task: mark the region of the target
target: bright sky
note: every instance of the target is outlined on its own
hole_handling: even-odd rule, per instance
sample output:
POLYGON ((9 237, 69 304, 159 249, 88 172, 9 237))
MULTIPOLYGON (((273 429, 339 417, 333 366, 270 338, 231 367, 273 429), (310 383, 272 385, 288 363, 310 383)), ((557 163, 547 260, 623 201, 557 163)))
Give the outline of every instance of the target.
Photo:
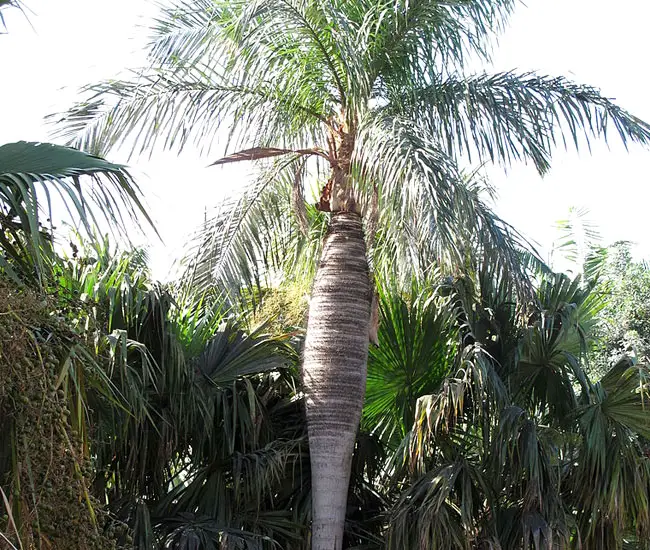
MULTIPOLYGON (((82 0, 23 0, 31 11, 28 22, 15 9, 5 12, 9 34, 0 36, 0 55, 3 80, 0 90, 0 143, 21 140, 48 140, 48 129, 42 117, 70 106, 79 85, 114 76, 123 69, 143 65, 142 45, 147 34, 143 26, 156 10, 147 0, 113 0, 109 2, 82 0)), ((641 0, 618 0, 614 6, 610 0, 528 0, 511 19, 511 27, 501 38, 494 58, 494 70, 533 70, 552 75, 561 75, 596 87, 641 118, 650 121, 650 104, 647 100, 650 76, 646 70, 648 49, 646 24, 650 17, 650 4, 641 0)), ((598 224, 606 244, 621 239, 635 241, 638 255, 650 259, 650 236, 646 228, 650 198, 650 152, 636 148, 627 154, 618 144, 610 150, 600 143, 592 149, 594 154, 557 151, 551 173, 541 180, 532 167, 516 166, 505 173, 500 169, 489 169, 490 178, 500 192, 496 208, 503 218, 547 250, 557 235, 553 228, 555 221, 566 217, 570 205, 590 209, 590 219, 598 224)), ((151 251, 154 276, 165 278, 173 259, 181 253, 188 234, 202 220, 204 209, 215 205, 223 195, 246 182, 246 168, 204 168, 210 161, 191 151, 178 158, 173 153, 157 154, 153 159, 133 159, 131 163, 166 245, 155 244, 151 251)), ((126 162, 119 152, 108 160, 126 162)))

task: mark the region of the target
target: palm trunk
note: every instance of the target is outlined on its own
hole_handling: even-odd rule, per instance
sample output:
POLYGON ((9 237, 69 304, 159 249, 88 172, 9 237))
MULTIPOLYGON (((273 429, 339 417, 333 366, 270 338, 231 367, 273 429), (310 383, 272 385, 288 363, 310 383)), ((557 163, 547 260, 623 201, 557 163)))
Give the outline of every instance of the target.
POLYGON ((303 373, 312 474, 312 550, 342 550, 342 545, 351 463, 365 392, 371 295, 365 245, 361 220, 358 214, 347 212, 334 213, 325 241, 319 269, 315 280, 310 303, 308 326, 304 352, 303 373))

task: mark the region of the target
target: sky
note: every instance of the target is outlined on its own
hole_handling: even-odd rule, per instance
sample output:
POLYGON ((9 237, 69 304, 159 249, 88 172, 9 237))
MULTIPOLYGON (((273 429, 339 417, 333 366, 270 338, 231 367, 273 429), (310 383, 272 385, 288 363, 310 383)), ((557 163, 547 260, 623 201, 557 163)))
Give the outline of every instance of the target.
MULTIPOLYGON (((43 120, 46 115, 63 110, 73 102, 81 86, 145 64, 146 24, 157 11, 149 0, 23 0, 28 9, 27 18, 15 9, 4 13, 9 33, 0 36, 0 65, 3 77, 0 87, 0 144, 18 140, 51 141, 51 129, 43 120)), ((642 0, 618 0, 615 4, 608 0, 528 0, 515 13, 496 46, 491 71, 515 70, 567 77, 579 83, 590 84, 644 120, 650 121, 648 57, 647 22, 650 18, 650 4, 642 0)), ((546 258, 556 236, 555 221, 566 218, 570 207, 589 209, 588 218, 599 227, 605 245, 621 239, 635 242, 635 256, 650 259, 650 233, 647 228, 650 199, 650 151, 635 147, 628 152, 613 140, 610 148, 599 142, 589 152, 556 151, 551 172, 541 179, 532 166, 517 165, 507 169, 486 166, 487 175, 499 194, 494 207, 503 218, 536 243, 546 258)), ((109 156, 109 161, 128 162, 144 192, 150 214, 154 219, 164 242, 153 239, 150 252, 154 277, 167 278, 173 260, 181 255, 188 236, 203 218, 205 209, 214 207, 225 195, 245 185, 252 169, 241 167, 206 168, 212 160, 189 149, 180 156, 170 152, 157 153, 151 158, 128 159, 120 150, 109 156)))

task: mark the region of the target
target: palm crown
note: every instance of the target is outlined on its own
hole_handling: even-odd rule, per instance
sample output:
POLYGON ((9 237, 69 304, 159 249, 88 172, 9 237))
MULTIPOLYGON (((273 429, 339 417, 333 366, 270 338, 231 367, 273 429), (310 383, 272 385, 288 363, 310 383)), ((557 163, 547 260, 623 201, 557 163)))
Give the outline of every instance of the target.
MULTIPOLYGON (((250 202, 283 179, 294 187, 293 197, 303 198, 303 175, 323 171, 332 177, 319 196, 319 209, 362 209, 367 215, 367 225, 374 226, 378 203, 388 244, 406 242, 412 248, 426 245, 435 256, 452 253, 457 260, 465 254, 466 228, 485 246, 497 250, 510 268, 515 260, 508 245, 508 228, 485 209, 474 188, 470 188, 457 169, 457 160, 508 162, 515 160, 531 160, 541 173, 549 167, 552 147, 558 142, 579 145, 582 137, 605 136, 612 125, 624 141, 648 142, 650 127, 600 95, 595 89, 557 78, 513 73, 468 76, 463 72, 469 58, 488 58, 491 36, 503 26, 517 2, 511 0, 399 1, 339 1, 269 0, 230 2, 196 0, 175 2, 159 16, 150 45, 151 67, 130 80, 115 80, 87 87, 89 98, 73 107, 64 117, 59 131, 75 144, 98 154, 113 146, 128 145, 135 153, 150 150, 158 145, 179 150, 192 142, 208 153, 218 136, 227 136, 226 147, 237 150, 216 163, 280 157, 271 177, 258 182, 241 208, 235 226, 238 231, 254 213, 250 202)), ((223 234, 206 258, 226 253, 223 234)), ((225 231, 223 222, 212 226, 212 231, 225 231)))

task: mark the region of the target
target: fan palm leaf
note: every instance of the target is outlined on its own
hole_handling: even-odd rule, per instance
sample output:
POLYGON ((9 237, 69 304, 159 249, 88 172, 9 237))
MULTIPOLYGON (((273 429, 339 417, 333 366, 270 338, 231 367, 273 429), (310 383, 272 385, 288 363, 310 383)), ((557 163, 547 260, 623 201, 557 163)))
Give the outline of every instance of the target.
POLYGON ((398 290, 379 288, 379 303, 380 315, 377 346, 371 348, 369 352, 368 375, 362 425, 378 434, 387 443, 400 442, 414 423, 416 403, 419 397, 436 392, 454 363, 455 359, 457 336, 453 313, 447 300, 414 284, 409 297, 402 297, 398 290))

